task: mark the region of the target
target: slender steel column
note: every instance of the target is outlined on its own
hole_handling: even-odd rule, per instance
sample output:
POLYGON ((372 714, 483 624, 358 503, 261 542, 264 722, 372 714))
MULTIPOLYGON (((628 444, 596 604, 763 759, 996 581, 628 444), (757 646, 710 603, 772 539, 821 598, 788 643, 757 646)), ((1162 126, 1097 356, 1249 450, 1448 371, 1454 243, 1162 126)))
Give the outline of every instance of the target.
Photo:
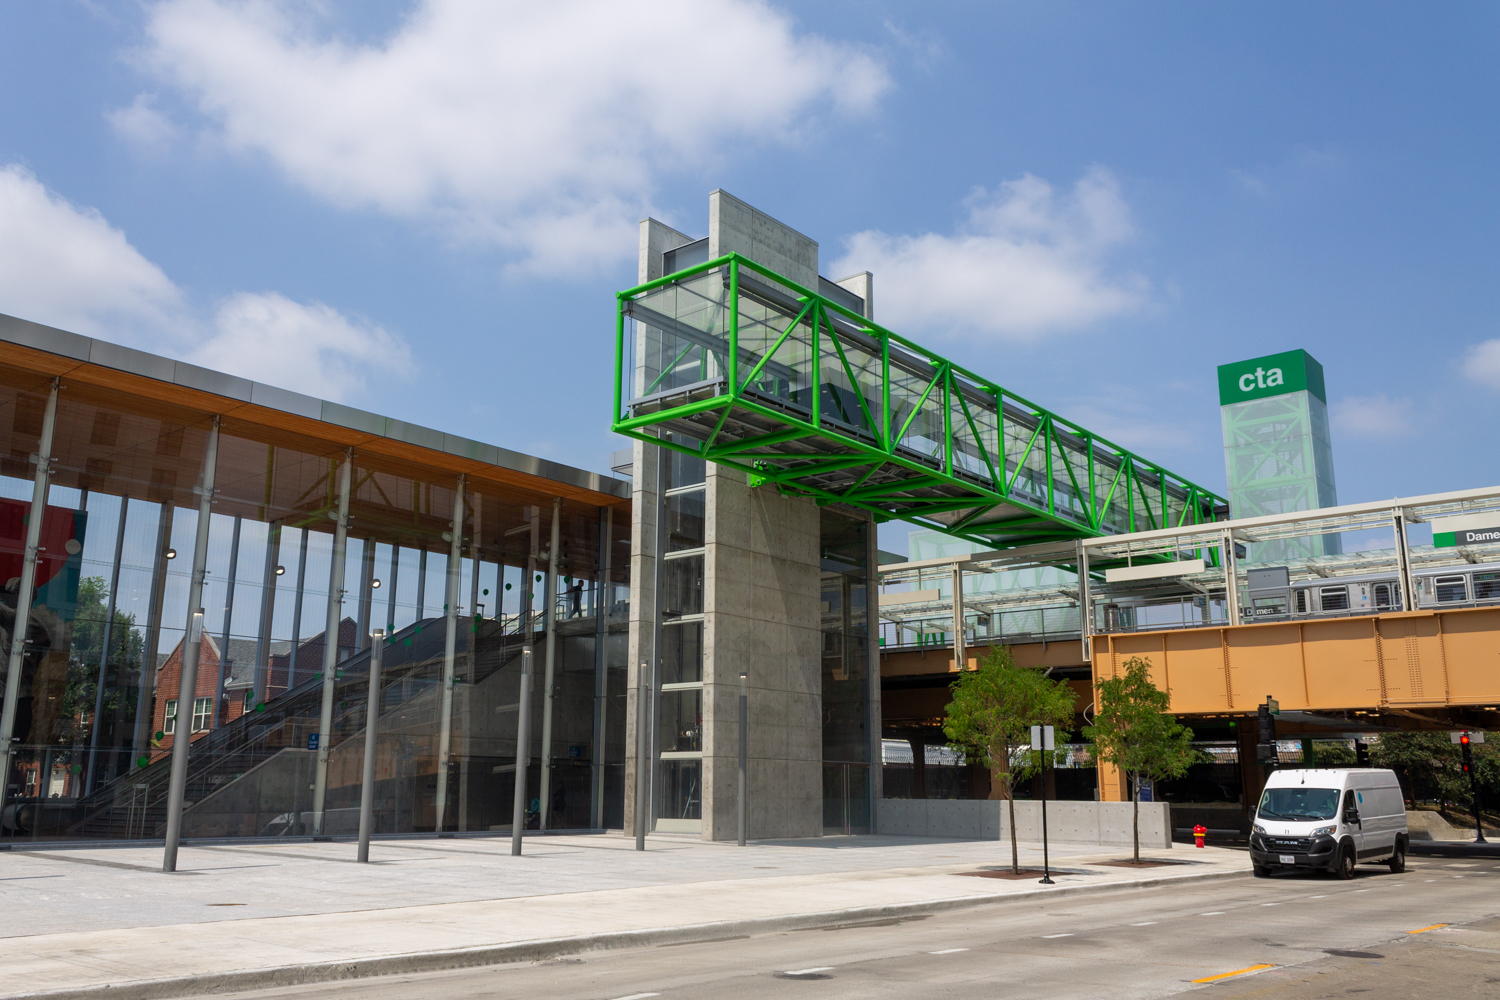
POLYGON ((330 570, 327 617, 324 638, 322 678, 322 695, 313 798, 313 832, 323 834, 328 765, 331 747, 332 723, 344 590, 349 498, 352 470, 352 449, 347 449, 340 468, 337 503, 336 525, 330 570))
POLYGON ((966 651, 964 627, 963 569, 961 563, 956 563, 951 571, 954 634, 953 645, 955 669, 962 671, 966 669, 966 651))
POLYGON ((100 726, 110 647, 113 636, 113 621, 116 609, 129 499, 127 495, 121 501, 117 531, 117 538, 111 572, 110 588, 102 634, 102 648, 96 690, 95 704, 90 736, 90 749, 88 771, 85 783, 85 795, 92 793, 96 780, 97 758, 100 726))
POLYGON ((650 704, 652 690, 650 664, 644 660, 639 666, 636 721, 636 788, 634 818, 636 850, 644 852, 646 834, 649 826, 650 770, 650 739, 649 710, 645 706, 650 704))
POLYGON ((636 711, 637 761, 635 814, 636 850, 643 851, 652 820, 652 782, 655 758, 653 747, 656 708, 653 691, 660 662, 663 632, 662 623, 662 592, 664 569, 663 555, 666 547, 665 494, 668 483, 666 451, 658 446, 656 457, 656 488, 654 500, 655 523, 653 531, 651 621, 651 660, 641 664, 636 711))
POLYGON ((453 693, 454 688, 458 608, 465 508, 465 478, 460 474, 455 488, 450 535, 450 547, 447 566, 444 610, 446 629, 439 720, 439 741, 437 758, 436 805, 436 830, 441 833, 444 828, 449 782, 449 760, 451 748, 453 693))
POLYGON ((1085 663, 1092 663, 1091 642, 1093 623, 1091 611, 1091 603, 1088 548, 1080 540, 1077 544, 1077 563, 1078 595, 1080 615, 1081 655, 1085 663))
MULTIPOLYGON (((473 499, 472 519, 473 523, 469 548, 471 568, 470 604, 467 609, 467 614, 472 617, 479 615, 481 562, 482 508, 482 495, 476 495, 473 499)), ((472 640, 469 645, 470 679, 472 680, 474 665, 474 651, 472 640)))
POLYGON ((307 559, 307 554, 310 532, 307 527, 302 527, 299 547, 298 568, 295 594, 292 630, 292 647, 288 666, 287 687, 288 692, 295 686, 295 678, 298 662, 301 637, 301 626, 304 600, 307 559))
POLYGON ((369 669, 364 761, 363 765, 357 860, 365 864, 369 859, 369 841, 373 826, 373 809, 378 729, 381 700, 381 668, 386 636, 385 630, 374 629, 369 669))
POLYGON ((427 551, 425 541, 419 553, 418 581, 416 603, 416 619, 420 621, 425 617, 425 591, 427 575, 427 551))
POLYGON ((375 541, 372 537, 361 540, 362 549, 360 563, 361 571, 360 576, 356 634, 356 649, 362 651, 370 646, 370 631, 374 618, 374 606, 375 541))
POLYGON ((1226 589, 1225 600, 1227 605, 1228 625, 1235 626, 1241 624, 1241 615, 1239 603, 1237 571, 1237 562, 1234 539, 1230 530, 1221 530, 1221 537, 1226 589))
POLYGON ((394 634, 395 630, 396 608, 400 548, 399 543, 393 543, 391 549, 391 560, 387 617, 387 626, 389 634, 394 634))
POLYGON ((607 680, 607 609, 611 568, 612 524, 611 510, 606 507, 599 511, 599 534, 598 577, 595 589, 596 641, 595 652, 595 676, 593 748, 591 772, 591 795, 590 828, 603 829, 604 771, 606 744, 607 680))
POLYGON ((540 829, 547 829, 550 810, 553 708, 554 702, 556 629, 556 592, 557 570, 561 560, 560 537, 561 498, 554 497, 543 610, 546 640, 544 678, 540 781, 540 829))
POLYGON ((279 564, 279 558, 282 521, 269 522, 262 582, 260 618, 257 634, 252 702, 264 702, 268 699, 270 678, 270 647, 274 622, 274 611, 278 577, 276 571, 279 564))
POLYGON ((169 496, 161 503, 159 517, 148 617, 139 680, 132 755, 137 762, 146 753, 150 745, 157 660, 160 637, 161 619, 164 613, 165 588, 175 509, 169 496))
POLYGON ((221 705, 224 688, 226 668, 229 662, 229 653, 233 611, 242 525, 242 517, 237 515, 233 523, 231 550, 227 584, 226 602, 223 619, 217 676, 210 716, 210 728, 216 728, 221 715, 221 705))
POLYGON ((1411 572, 1410 554, 1408 545, 1405 512, 1396 508, 1392 513, 1392 521, 1402 596, 1401 605, 1402 611, 1412 611, 1418 608, 1418 599, 1413 576, 1411 572))
MULTIPOLYGON (((33 496, 27 517, 23 565, 17 593, 15 620, 12 632, 3 704, 0 710, 0 814, 4 809, 14 751, 14 729, 34 591, 42 524, 44 519, 52 468, 52 452, 60 379, 53 378, 46 403, 37 454, 32 456, 36 466, 33 487, 33 496)), ((39 773, 38 782, 49 780, 49 776, 39 773)))
POLYGON ((195 490, 200 497, 192 565, 188 593, 189 618, 186 624, 177 707, 177 723, 174 730, 166 822, 166 839, 163 864, 163 872, 175 872, 192 735, 193 706, 196 696, 198 668, 204 618, 202 599, 207 573, 207 561, 216 468, 220 420, 215 415, 206 446, 201 483, 195 490))
POLYGON ((519 613, 523 639, 522 670, 519 689, 512 833, 512 856, 519 856, 522 851, 522 840, 525 821, 526 792, 529 749, 530 700, 533 660, 533 635, 532 618, 533 588, 539 544, 539 508, 532 505, 527 508, 530 521, 530 543, 525 575, 522 580, 519 613))
POLYGON ((748 788, 747 773, 748 743, 748 700, 747 671, 740 671, 740 692, 738 702, 738 790, 737 815, 738 846, 745 846, 747 837, 747 792, 748 788))

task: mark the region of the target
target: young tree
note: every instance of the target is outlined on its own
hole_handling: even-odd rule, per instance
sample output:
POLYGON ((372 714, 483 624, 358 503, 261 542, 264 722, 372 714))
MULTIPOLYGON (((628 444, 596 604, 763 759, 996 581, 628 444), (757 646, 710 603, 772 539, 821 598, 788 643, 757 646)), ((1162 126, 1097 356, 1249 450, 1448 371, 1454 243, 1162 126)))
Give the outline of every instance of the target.
POLYGON ((1191 747, 1192 732, 1166 712, 1171 702, 1168 693, 1155 687, 1149 676, 1149 660, 1133 657, 1125 662, 1123 675, 1098 682, 1099 706, 1092 726, 1085 727, 1083 734, 1093 745, 1095 760, 1111 763, 1128 775, 1132 787, 1134 860, 1139 863, 1139 792, 1142 779, 1163 780, 1182 776, 1202 756, 1191 747))
POLYGON ((1001 790, 1009 805, 1013 873, 1020 873, 1012 785, 1016 779, 1032 776, 1041 765, 1041 753, 1025 754, 1020 749, 1029 743, 1031 725, 1052 725, 1066 730, 1072 727, 1075 695, 1064 681, 1051 682, 1039 671, 1017 666, 1009 648, 993 645, 976 670, 962 672, 951 686, 952 694, 943 729, 951 743, 965 752, 969 759, 990 766, 1001 782, 1001 790))

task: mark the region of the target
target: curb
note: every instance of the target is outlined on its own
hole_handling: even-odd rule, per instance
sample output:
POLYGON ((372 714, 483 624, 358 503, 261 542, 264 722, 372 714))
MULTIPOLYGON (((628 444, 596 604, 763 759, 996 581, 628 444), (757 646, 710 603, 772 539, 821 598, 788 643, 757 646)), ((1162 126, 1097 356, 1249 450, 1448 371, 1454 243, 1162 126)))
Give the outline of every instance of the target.
POLYGON ((660 928, 613 932, 487 946, 185 976, 41 992, 4 994, 0 1000, 161 1000, 208 994, 337 982, 388 975, 432 972, 547 959, 576 954, 646 946, 692 944, 738 935, 816 929, 844 924, 947 912, 1048 897, 1090 895, 1172 885, 1248 877, 1250 870, 1164 876, 1131 881, 1033 890, 990 896, 971 896, 660 928))

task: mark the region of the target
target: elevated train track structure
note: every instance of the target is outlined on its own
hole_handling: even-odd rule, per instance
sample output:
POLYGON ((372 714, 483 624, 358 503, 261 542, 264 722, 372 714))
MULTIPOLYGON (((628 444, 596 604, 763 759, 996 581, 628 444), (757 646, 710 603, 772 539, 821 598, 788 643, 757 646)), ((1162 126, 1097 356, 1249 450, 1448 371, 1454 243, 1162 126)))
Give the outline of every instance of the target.
POLYGON ((772 483, 787 492, 872 512, 878 520, 901 519, 996 548, 1206 524, 1227 504, 1222 498, 866 318, 833 298, 814 292, 738 254, 731 253, 618 293, 614 431, 745 472, 753 484, 772 483))

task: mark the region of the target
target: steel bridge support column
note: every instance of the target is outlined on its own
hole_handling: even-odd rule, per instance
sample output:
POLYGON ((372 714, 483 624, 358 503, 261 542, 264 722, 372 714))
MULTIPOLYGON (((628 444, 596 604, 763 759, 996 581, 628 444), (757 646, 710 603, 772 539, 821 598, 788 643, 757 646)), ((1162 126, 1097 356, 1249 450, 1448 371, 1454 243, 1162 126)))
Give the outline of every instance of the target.
POLYGON ((961 563, 955 563, 951 571, 954 639, 953 645, 955 668, 961 672, 966 669, 966 653, 964 629, 963 567, 961 563))
POLYGON ((1221 533, 1226 592, 1228 621, 1231 626, 1241 625, 1240 601, 1239 600, 1235 543, 1231 531, 1226 530, 1221 533))
POLYGON ((1084 662, 1092 664, 1091 638, 1093 625, 1090 588, 1088 548, 1079 540, 1077 548, 1078 593, 1080 616, 1081 654, 1084 662))
POLYGON ((1404 612, 1417 609, 1417 598, 1414 579, 1411 570, 1410 555, 1407 536, 1405 513, 1400 509, 1393 509, 1392 520, 1402 596, 1401 607, 1404 612))

